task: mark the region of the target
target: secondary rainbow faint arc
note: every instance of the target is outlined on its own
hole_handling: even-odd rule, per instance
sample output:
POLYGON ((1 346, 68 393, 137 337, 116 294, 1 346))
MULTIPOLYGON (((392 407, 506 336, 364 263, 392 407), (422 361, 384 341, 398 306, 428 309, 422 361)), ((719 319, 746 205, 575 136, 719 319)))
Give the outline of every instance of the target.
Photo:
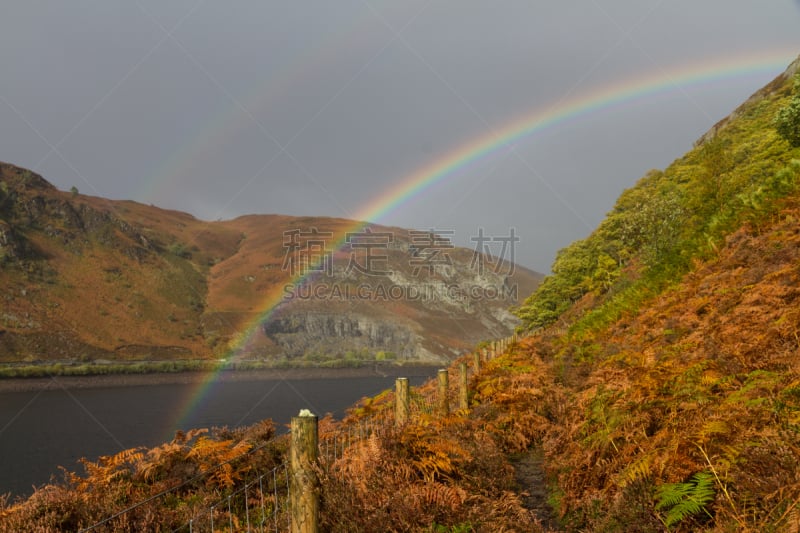
MULTIPOLYGON (((542 109, 538 109, 457 147, 397 181, 395 185, 369 203, 356 217, 361 221, 355 223, 349 231, 358 231, 367 221, 374 223, 429 187, 474 162, 522 138, 530 136, 547 128, 580 116, 653 95, 677 90, 685 86, 757 73, 781 72, 792 59, 794 52, 784 50, 770 54, 704 63, 667 72, 659 71, 646 76, 624 80, 588 93, 562 100, 542 109)), ((257 327, 264 323, 283 301, 286 290, 282 286, 274 289, 267 295, 256 318, 247 326, 239 341, 231 350, 232 353, 245 345, 257 327)), ((188 416, 205 395, 218 372, 213 372, 190 394, 188 403, 180 410, 179 423, 188 416)), ((297 276, 290 281, 295 287, 309 280, 309 274, 297 276)), ((338 249, 343 243, 343 237, 331 248, 338 249)))
POLYGON ((153 198, 157 196, 161 187, 180 187, 170 177, 185 175, 197 171, 191 167, 203 153, 211 152, 231 141, 244 124, 261 130, 253 117, 270 108, 300 83, 314 83, 316 75, 334 62, 336 57, 346 56, 359 47, 358 41, 366 34, 366 27, 373 18, 366 9, 346 25, 339 29, 329 38, 313 45, 283 66, 273 76, 268 76, 256 83, 237 101, 230 101, 211 116, 203 127, 197 129, 196 134, 188 137, 166 160, 158 164, 144 183, 143 196, 153 198))

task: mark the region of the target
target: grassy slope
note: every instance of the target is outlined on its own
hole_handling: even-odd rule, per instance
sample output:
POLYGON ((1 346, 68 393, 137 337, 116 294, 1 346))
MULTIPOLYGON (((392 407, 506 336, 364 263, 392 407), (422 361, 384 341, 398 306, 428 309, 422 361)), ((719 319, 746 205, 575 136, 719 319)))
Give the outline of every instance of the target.
MULTIPOLYGON (((520 312, 538 331, 489 363, 472 382, 472 410, 439 420, 422 417, 403 430, 357 445, 323 479, 322 521, 330 531, 534 531, 538 529, 511 490, 509 454, 543 450, 552 504, 563 529, 574 531, 796 531, 800 528, 800 367, 797 356, 800 345, 800 163, 800 152, 776 136, 770 120, 790 96, 791 83, 781 78, 742 107, 706 141, 663 172, 654 172, 622 196, 617 207, 593 235, 559 255, 551 279, 520 312)), ((148 484, 145 465, 171 477, 202 454, 174 455, 153 467, 153 451, 142 462, 112 457, 67 490, 40 491, 28 502, 5 512, 7 524, 56 523, 59 517, 103 516, 105 494, 158 490, 148 484)), ((224 480, 181 496, 162 514, 177 513, 183 505, 225 490, 224 480)), ((351 417, 390 416, 388 396, 365 401, 351 417)), ((239 440, 226 440, 219 448, 229 453, 239 440)), ((246 462, 230 475, 236 476, 254 466, 246 462)))
MULTIPOLYGON (((798 363, 800 306, 800 161, 800 151, 776 135, 771 120, 791 96, 792 80, 783 76, 752 98, 700 145, 662 172, 654 172, 621 197, 616 208, 589 238, 572 246, 557 259, 553 277, 519 311, 535 327, 544 328, 527 340, 516 357, 540 361, 537 370, 552 378, 535 410, 549 420, 541 438, 552 484, 552 500, 567 529, 626 531, 634 524, 639 531, 682 530, 720 530, 785 531, 800 526, 800 483, 796 465, 800 463, 800 367, 798 363), (660 202, 670 209, 658 212, 660 202)), ((514 363, 523 376, 529 370, 514 363)))
POLYGON ((723 246, 725 236, 746 223, 761 224, 774 207, 772 201, 794 191, 793 177, 779 174, 800 152, 778 136, 773 125, 775 114, 791 98, 792 82, 785 74, 757 93, 702 139, 698 146, 663 171, 653 170, 620 196, 614 208, 591 235, 559 252, 552 268, 553 272, 517 311, 531 329, 546 327, 560 320, 562 325, 571 324, 574 332, 594 329, 612 321, 625 309, 635 309, 642 299, 661 291, 691 269, 694 260, 711 258, 723 246), (576 302, 578 309, 592 309, 575 324, 575 308, 567 312, 576 302))
POLYGON ((10 184, 15 200, 2 215, 14 229, 17 241, 24 241, 26 251, 14 258, 7 257, 0 268, 0 285, 6 287, 2 328, 6 332, 0 339, 0 356, 4 359, 50 360, 107 358, 112 359, 172 359, 208 353, 202 333, 198 328, 206 299, 206 276, 210 256, 224 256, 235 252, 238 237, 182 213, 160 210, 131 202, 117 202, 61 192, 49 187, 26 187, 24 179, 36 184, 37 177, 25 170, 3 165, 4 185, 10 184), (203 253, 191 254, 191 243, 195 243, 196 253, 203 245, 203 253), (186 248, 185 253, 176 253, 176 244, 186 248))
MULTIPOLYGON (((266 304, 276 302, 290 277, 284 269, 284 230, 311 227, 334 233, 333 243, 355 228, 353 221, 320 217, 301 218, 275 215, 247 216, 224 222, 205 222, 183 213, 125 201, 117 201, 60 191, 30 171, 0 162, 0 285, 4 290, 0 312, 0 362, 22 363, 106 360, 126 362, 212 359, 230 355, 230 348, 239 346, 237 335, 256 319, 266 304)), ((435 316, 443 326, 436 329, 426 321, 427 308, 413 302, 363 303, 362 313, 407 321, 411 329, 422 332, 432 353, 470 347, 462 339, 463 330, 452 311, 435 316)), ((247 345, 259 354, 272 354, 278 359, 281 349, 258 330, 247 345)), ((521 268, 515 280, 524 288, 536 285, 541 276, 521 268)), ((349 301, 330 306, 334 312, 353 312, 356 308, 349 301)), ((408 262, 407 255, 397 251, 394 258, 399 266, 408 262)), ((485 324, 469 323, 467 331, 485 331, 485 324)), ((315 310, 323 308, 326 302, 313 302, 315 310)), ((110 366, 83 368, 107 371, 110 366)), ((401 234, 407 230, 386 228, 401 234)))

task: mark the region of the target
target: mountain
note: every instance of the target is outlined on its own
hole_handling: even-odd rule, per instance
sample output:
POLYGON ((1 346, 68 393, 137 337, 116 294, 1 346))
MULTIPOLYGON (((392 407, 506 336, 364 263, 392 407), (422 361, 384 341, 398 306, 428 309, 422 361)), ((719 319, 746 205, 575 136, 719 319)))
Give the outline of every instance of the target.
POLYGON ((32 171, 0 163, 0 286, 4 287, 0 321, 0 361, 174 360, 228 357, 271 362, 301 361, 311 363, 345 359, 392 359, 445 362, 477 342, 509 333, 518 321, 506 310, 517 303, 516 296, 530 293, 542 277, 537 273, 455 247, 445 238, 424 232, 370 225, 334 218, 251 215, 228 221, 205 222, 186 214, 128 201, 115 201, 58 190, 32 171), (304 280, 293 291, 291 281, 304 280), (340 245, 349 231, 351 242, 340 245))
MULTIPOLYGON (((798 465, 800 461, 800 337, 800 74, 800 57, 788 69, 699 139, 694 148, 663 171, 652 171, 618 199, 616 206, 591 235, 559 252, 550 275, 517 311, 530 334, 504 364, 515 369, 500 377, 496 389, 509 379, 517 389, 533 391, 530 396, 502 397, 508 413, 535 412, 536 427, 522 447, 533 446, 543 454, 553 508, 565 529, 588 531, 797 531, 800 526, 798 465)), ((488 394, 483 401, 497 401, 498 394, 488 394)))
MULTIPOLYGON (((470 377, 469 407, 440 418, 422 409, 403 427, 394 428, 392 393, 365 399, 339 423, 326 418, 320 425, 322 437, 352 440, 363 428, 386 422, 393 426, 352 443, 320 471, 320 520, 325 530, 428 531, 760 531, 800 532, 800 169, 800 57, 789 68, 701 138, 693 149, 662 171, 651 171, 623 195, 594 233, 559 252, 550 274, 517 310, 527 334, 470 377)), ((171 499, 159 500, 166 474, 178 488, 204 455, 234 453, 264 441, 264 424, 191 440, 185 435, 145 453, 134 448, 89 464, 85 475, 71 475, 69 485, 44 487, 19 505, 0 505, 0 526, 13 531, 91 523, 142 499, 154 507, 140 510, 142 523, 175 528, 209 508, 195 502, 218 502, 219 494, 266 462, 263 456, 234 463, 225 480, 204 482, 171 499)), ((40 257, 48 251, 8 229, 3 234, 18 256, 40 257)), ((418 404, 434 403, 436 385, 431 382, 415 391, 418 404)))

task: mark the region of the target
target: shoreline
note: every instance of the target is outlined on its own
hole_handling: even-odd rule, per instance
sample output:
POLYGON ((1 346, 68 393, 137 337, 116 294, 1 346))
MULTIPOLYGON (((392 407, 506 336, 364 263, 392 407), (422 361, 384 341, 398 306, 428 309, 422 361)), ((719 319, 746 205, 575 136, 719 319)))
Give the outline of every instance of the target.
POLYGON ((118 387, 200 383, 212 377, 221 382, 233 382, 283 380, 297 380, 370 377, 433 377, 440 365, 389 366, 374 365, 348 368, 302 368, 202 371, 189 371, 165 373, 127 374, 115 374, 76 376, 59 376, 24 378, 0 378, 0 393, 17 392, 37 392, 46 390, 118 387))

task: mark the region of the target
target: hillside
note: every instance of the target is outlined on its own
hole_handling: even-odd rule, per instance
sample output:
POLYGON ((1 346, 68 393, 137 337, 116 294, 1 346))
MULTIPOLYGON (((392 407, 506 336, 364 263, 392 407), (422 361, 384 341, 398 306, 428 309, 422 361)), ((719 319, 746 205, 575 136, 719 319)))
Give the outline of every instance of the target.
MULTIPOLYGON (((662 172, 654 171, 621 196, 612 212, 587 239, 572 244, 557 256, 552 274, 517 312, 534 333, 516 350, 514 368, 524 363, 549 376, 535 411, 548 420, 535 440, 542 445, 551 486, 551 502, 568 530, 628 531, 633 523, 637 530, 796 531, 800 526, 800 480, 796 477, 800 456, 798 334, 800 271, 800 138, 778 133, 788 109, 800 109, 800 59, 697 142, 694 149, 662 172)), ((794 113, 795 132, 800 125, 800 114, 794 113)))
POLYGON ((165 361, 220 358, 255 360, 270 364, 313 364, 344 359, 373 359, 381 351, 384 358, 425 361, 447 360, 480 340, 508 333, 518 322, 505 310, 536 286, 541 276, 519 266, 511 277, 502 272, 477 273, 469 267, 473 252, 446 246, 447 262, 413 275, 408 246, 418 235, 402 229, 371 226, 371 231, 391 234, 392 242, 373 252, 382 261, 381 268, 395 276, 362 274, 346 266, 363 251, 346 246, 332 253, 346 232, 364 231, 364 225, 341 219, 255 215, 228 221, 204 222, 186 214, 128 201, 115 201, 57 190, 43 178, 27 170, 0 163, 0 284, 3 288, 3 303, 0 315, 0 362, 165 361), (365 287, 353 299, 317 293, 280 304, 280 313, 263 314, 284 298, 284 287, 303 273, 287 268, 307 260, 314 243, 288 249, 285 232, 319 233, 325 253, 331 253, 332 270, 311 277, 302 287, 365 287), (380 291, 395 285, 416 289, 431 298, 390 298, 380 291), (446 288, 468 289, 474 286, 491 288, 504 297, 473 299, 446 288))
MULTIPOLYGON (((333 458, 327 457, 320 472, 320 520, 325 531, 635 531, 800 532, 800 264, 800 86, 799 61, 710 131, 692 150, 663 171, 653 171, 625 193, 595 232, 558 253, 551 274, 518 310, 526 335, 470 376, 468 408, 440 417, 432 413, 433 383, 414 391, 414 417, 400 429, 393 426, 393 393, 365 399, 342 421, 322 420, 319 433, 333 441, 333 458), (384 428, 359 438, 364 427, 384 428)), ((144 528, 183 528, 191 517, 222 515, 233 525, 249 520, 247 498, 234 491, 250 473, 285 461, 285 440, 273 440, 269 424, 234 430, 217 430, 212 438, 183 435, 151 451, 131 450, 87 464, 85 475, 67 475, 67 483, 38 490, 30 500, 0 510, 0 529, 76 527, 108 517, 109 512, 173 486, 168 497, 151 499, 117 519, 144 528), (188 476, 231 457, 222 473, 202 478, 188 476), (229 503, 238 497, 243 509, 229 503)))

